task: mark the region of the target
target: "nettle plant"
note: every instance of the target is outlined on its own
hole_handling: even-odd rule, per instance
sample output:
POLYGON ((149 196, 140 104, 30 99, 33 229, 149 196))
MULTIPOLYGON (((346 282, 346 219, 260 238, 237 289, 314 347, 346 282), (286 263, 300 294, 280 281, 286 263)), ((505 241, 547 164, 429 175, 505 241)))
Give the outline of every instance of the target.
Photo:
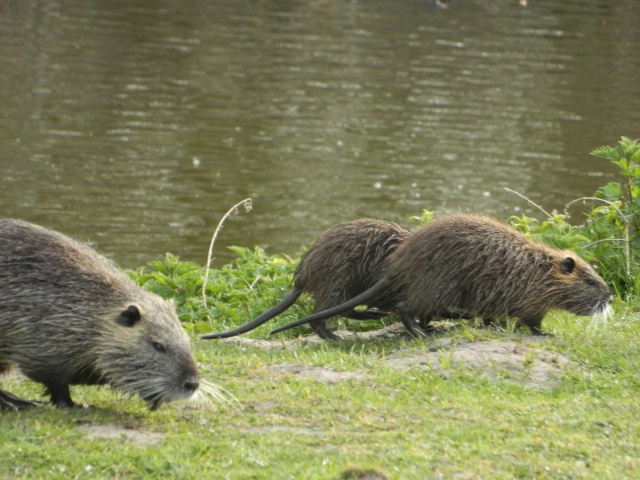
POLYGON ((621 181, 613 181, 598 189, 593 196, 576 199, 568 204, 563 214, 549 214, 545 220, 541 221, 526 216, 510 218, 510 222, 517 229, 524 232, 536 240, 560 248, 574 250, 597 267, 601 275, 620 297, 629 302, 636 302, 640 300, 640 268, 636 261, 640 254, 640 239, 638 235, 640 224, 640 146, 637 141, 623 136, 616 146, 605 146, 595 149, 591 154, 605 159, 617 166, 621 181), (586 219, 581 225, 573 226, 566 221, 570 218, 568 210, 577 203, 587 204, 589 209, 586 213, 586 219))
MULTIPOLYGON (((229 328, 248 321, 274 305, 291 287, 291 282, 297 261, 287 257, 275 255, 267 255, 263 249, 256 247, 252 250, 244 247, 228 247, 238 256, 232 262, 218 269, 207 269, 203 266, 190 262, 184 262, 172 254, 167 254, 163 260, 150 262, 147 267, 127 272, 132 279, 145 288, 165 298, 174 299, 178 316, 186 329, 197 334, 208 333, 213 328, 229 328), (205 297, 203 302, 202 290, 205 286, 205 297), (203 282, 207 274, 207 283, 203 282)), ((292 315, 303 316, 311 311, 309 302, 301 301, 288 312, 292 315)))

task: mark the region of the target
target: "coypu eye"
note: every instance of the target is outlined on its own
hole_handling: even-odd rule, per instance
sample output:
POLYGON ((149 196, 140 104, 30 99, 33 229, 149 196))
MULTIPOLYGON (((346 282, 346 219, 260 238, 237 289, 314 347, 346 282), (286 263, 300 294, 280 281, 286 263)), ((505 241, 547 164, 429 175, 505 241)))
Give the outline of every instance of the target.
POLYGON ((166 349, 164 345, 158 342, 152 342, 152 345, 155 350, 161 353, 165 353, 166 351, 166 349))
POLYGON ((117 322, 124 326, 131 327, 135 325, 136 323, 140 321, 141 317, 140 313, 138 309, 135 305, 132 305, 122 312, 121 312, 120 316, 117 320, 117 322))
POLYGON ((575 267, 575 260, 571 257, 566 257, 561 263, 560 268, 562 273, 566 274, 570 274, 574 271, 575 267))
POLYGON ((595 280, 594 280, 590 278, 588 279, 587 280, 587 284, 590 286, 596 286, 596 284, 595 280))

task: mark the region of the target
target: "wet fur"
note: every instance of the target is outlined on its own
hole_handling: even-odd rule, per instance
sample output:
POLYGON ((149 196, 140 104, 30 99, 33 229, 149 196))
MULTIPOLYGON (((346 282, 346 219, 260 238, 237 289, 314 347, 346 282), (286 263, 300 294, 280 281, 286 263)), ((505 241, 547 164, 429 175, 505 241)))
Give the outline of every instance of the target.
MULTIPOLYGON (((419 320, 421 326, 426 327, 433 317, 451 313, 481 317, 488 323, 506 316, 515 317, 535 334, 542 334, 541 322, 548 309, 565 310, 578 315, 591 315, 609 309, 612 297, 610 290, 594 269, 573 252, 565 252, 534 243, 508 226, 490 218, 478 215, 456 214, 441 217, 431 222, 405 240, 389 258, 386 273, 377 284, 357 298, 358 304, 365 304, 372 299, 380 306, 397 312, 408 330, 415 335, 420 335, 414 320, 419 320)), ((317 321, 324 316, 322 312, 277 329, 273 333, 313 320, 317 321)), ((342 308, 353 308, 355 300, 332 309, 330 313, 335 314, 342 308)))
MULTIPOLYGON (((189 340, 177 318, 172 304, 138 287, 108 260, 90 248, 63 235, 26 222, 14 220, 0 220, 0 360, 0 373, 15 364, 29 379, 43 384, 53 403, 60 407, 74 406, 69 390, 71 384, 109 384, 118 389, 139 394, 153 409, 165 402, 188 397, 198 388, 199 379, 189 340)), ((0 391, 0 407, 19 409, 31 403, 12 402, 10 393, 0 391)))
MULTIPOLYGON (((318 312, 343 303, 374 285, 381 276, 386 258, 410 235, 407 230, 392 222, 377 219, 363 218, 339 224, 324 232, 309 248, 300 261, 293 278, 294 287, 280 303, 251 322, 231 331, 206 335, 201 338, 225 338, 234 336, 254 329, 283 312, 292 305, 303 292, 311 295, 314 300, 314 311, 318 312)), ((381 318, 388 313, 377 310, 358 310, 348 309, 340 314, 355 319, 381 318)), ((324 339, 338 339, 338 337, 326 327, 326 318, 310 324, 315 332, 324 339)), ((369 306, 373 308, 377 307, 376 301, 372 301, 369 306)))

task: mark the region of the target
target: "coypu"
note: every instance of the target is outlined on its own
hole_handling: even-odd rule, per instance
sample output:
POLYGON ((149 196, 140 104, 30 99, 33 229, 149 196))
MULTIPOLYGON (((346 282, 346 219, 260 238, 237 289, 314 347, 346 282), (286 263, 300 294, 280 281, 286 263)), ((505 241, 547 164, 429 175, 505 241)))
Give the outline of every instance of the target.
MULTIPOLYGON (((252 321, 231 331, 204 335, 202 339, 226 338, 241 334, 256 328, 289 308, 303 292, 309 293, 314 299, 314 311, 318 312, 343 303, 371 287, 380 277, 384 260, 410 234, 407 230, 392 222, 376 219, 364 218, 338 224, 321 234, 305 253, 296 269, 293 279, 294 287, 278 304, 252 321)), ((360 320, 381 318, 388 315, 386 312, 372 309, 362 310, 347 309, 342 315, 352 319, 360 320)), ((325 319, 311 323, 313 330, 323 339, 339 340, 339 337, 326 328, 325 319)), ((373 302, 370 306, 377 306, 373 302)))
MULTIPOLYGON (((73 407, 68 385, 108 384, 117 389, 138 394, 153 411, 163 403, 191 396, 199 388, 199 378, 189 339, 179 323, 172 304, 142 289, 122 273, 108 260, 89 247, 58 233, 23 221, 3 219, 0 223, 0 374, 14 365, 29 378, 44 385, 52 403, 58 407, 73 407)), ((0 407, 17 410, 38 403, 20 399, 0 389, 0 407)))
POLYGON ((485 216, 466 214, 451 214, 434 220, 410 236, 388 257, 385 273, 379 281, 369 289, 351 300, 324 312, 317 313, 272 331, 276 333, 301 324, 321 319, 375 299, 376 304, 398 313, 407 330, 415 336, 420 335, 413 320, 419 319, 421 328, 427 327, 432 317, 448 312, 483 317, 485 324, 506 316, 515 317, 534 334, 542 336, 541 322, 548 309, 562 309, 578 315, 591 315, 609 311, 612 295, 609 288, 591 266, 573 252, 564 252, 539 244, 532 243, 527 237, 504 224, 485 216))

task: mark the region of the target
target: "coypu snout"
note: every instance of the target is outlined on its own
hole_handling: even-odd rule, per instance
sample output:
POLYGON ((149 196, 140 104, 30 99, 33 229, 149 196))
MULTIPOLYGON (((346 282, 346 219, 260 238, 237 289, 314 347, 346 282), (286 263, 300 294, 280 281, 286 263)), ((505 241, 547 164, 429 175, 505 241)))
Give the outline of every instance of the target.
POLYGON ((200 382, 199 377, 195 376, 190 378, 184 382, 180 390, 175 392, 175 394, 171 399, 167 399, 160 393, 152 394, 145 398, 143 398, 147 403, 150 410, 157 410, 161 404, 170 401, 189 398, 197 391, 200 386, 200 382))

